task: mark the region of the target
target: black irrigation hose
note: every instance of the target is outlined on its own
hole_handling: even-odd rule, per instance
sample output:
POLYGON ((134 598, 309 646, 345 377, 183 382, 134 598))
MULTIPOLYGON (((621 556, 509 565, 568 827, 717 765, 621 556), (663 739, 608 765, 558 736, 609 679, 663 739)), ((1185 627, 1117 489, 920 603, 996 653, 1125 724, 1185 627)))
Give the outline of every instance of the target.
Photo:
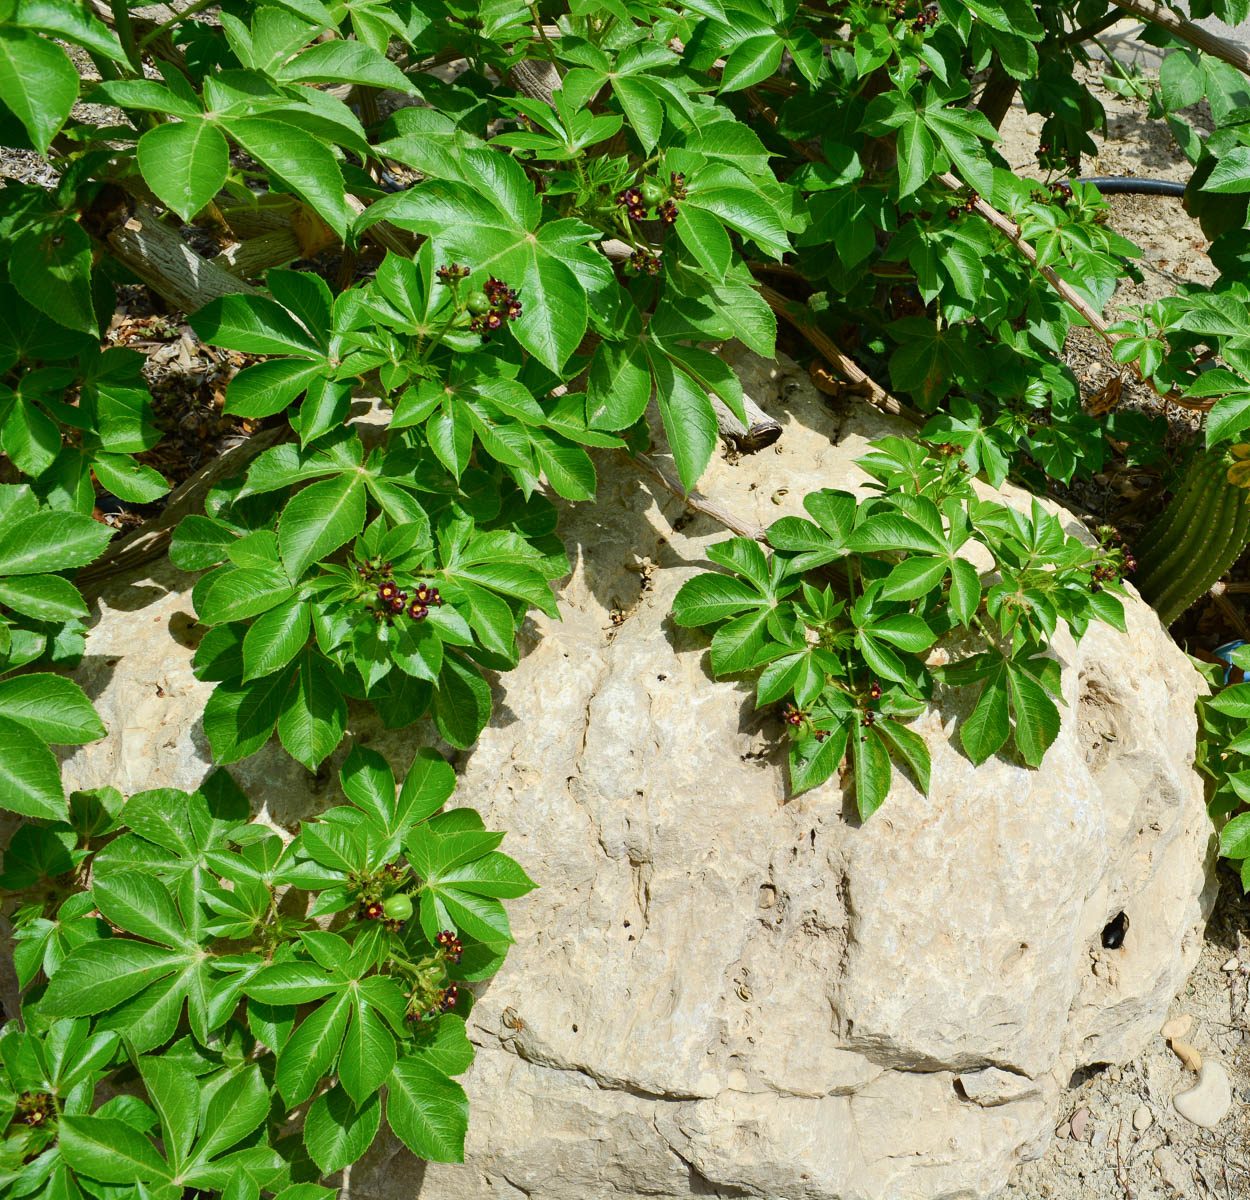
POLYGON ((1076 182, 1094 185, 1103 194, 1123 194, 1167 196, 1179 198, 1185 196, 1186 184, 1174 181, 1134 177, 1080 177, 1076 182))

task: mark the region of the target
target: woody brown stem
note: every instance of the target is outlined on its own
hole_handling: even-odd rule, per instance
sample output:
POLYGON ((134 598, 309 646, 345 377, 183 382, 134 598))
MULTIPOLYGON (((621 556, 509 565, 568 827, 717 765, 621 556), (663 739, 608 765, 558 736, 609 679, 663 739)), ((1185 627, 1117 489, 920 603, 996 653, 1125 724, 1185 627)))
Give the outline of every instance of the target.
MULTIPOLYGON (((1060 297, 1096 331, 1110 347, 1121 339, 1110 332, 1108 324, 1098 312, 1049 266, 1039 264, 1036 250, 1022 236, 1021 227, 978 196, 973 205, 975 211, 1006 236, 1019 252, 1047 281, 1060 297)), ((1131 366, 1137 376, 1159 399, 1193 411, 1206 412, 1215 403, 1214 399, 1195 400, 1184 397, 1177 388, 1166 393, 1160 392, 1148 376, 1144 375, 1136 363, 1131 366)), ((952 191, 960 192, 964 190, 964 184, 949 172, 935 176, 941 184, 952 191)))
POLYGON ((1117 6, 1167 30, 1198 49, 1231 65, 1250 76, 1250 50, 1243 45, 1212 33, 1154 0, 1116 0, 1117 6))

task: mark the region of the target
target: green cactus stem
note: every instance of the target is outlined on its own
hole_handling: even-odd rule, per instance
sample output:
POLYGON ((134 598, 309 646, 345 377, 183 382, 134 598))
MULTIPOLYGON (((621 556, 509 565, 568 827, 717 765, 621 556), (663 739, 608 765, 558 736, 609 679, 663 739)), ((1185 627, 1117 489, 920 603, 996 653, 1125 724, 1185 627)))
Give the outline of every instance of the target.
POLYGON ((1138 570, 1133 581, 1143 597, 1157 610, 1164 626, 1172 624, 1232 566, 1250 542, 1250 490, 1228 482, 1227 446, 1199 450, 1194 456, 1173 499, 1156 520, 1141 535, 1136 544, 1138 570))

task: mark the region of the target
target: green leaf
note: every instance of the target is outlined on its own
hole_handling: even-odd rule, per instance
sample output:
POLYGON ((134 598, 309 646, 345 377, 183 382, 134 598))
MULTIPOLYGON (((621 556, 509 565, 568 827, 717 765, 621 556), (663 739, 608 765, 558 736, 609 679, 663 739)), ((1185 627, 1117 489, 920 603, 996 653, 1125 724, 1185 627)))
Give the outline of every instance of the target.
POLYGON ((851 741, 857 809, 861 820, 866 821, 880 806, 888 795, 892 773, 888 753, 875 726, 857 726, 851 729, 851 741))
POLYGON ((645 152, 650 153, 658 142, 663 124, 663 107, 659 99, 642 81, 620 74, 613 81, 613 91, 645 152))
POLYGON ((321 349, 309 333, 279 304, 263 296, 231 294, 214 299, 197 310, 189 319, 194 331, 205 342, 250 354, 291 354, 322 357, 321 349))
POLYGON ((779 68, 785 47, 781 39, 772 32, 744 39, 728 54, 721 78, 721 92, 740 90, 751 86, 773 75, 779 68))
POLYGON ((137 1183, 171 1179, 171 1172, 150 1140, 124 1121, 109 1117, 63 1115, 57 1127, 61 1154, 69 1165, 85 1176, 111 1184, 127 1184, 133 1189, 137 1183))
POLYGON ((744 580, 732 576, 710 573, 704 573, 687 580, 674 599, 673 616, 676 623, 685 626, 705 625, 737 614, 748 608, 759 606, 763 602, 758 590, 744 580))
POLYGON ((336 1086, 319 1097, 310 1108, 303 1130, 304 1142, 310 1156, 324 1175, 332 1174, 357 1161, 371 1145, 377 1133, 381 1118, 381 1103, 379 1095, 372 1096, 359 1108, 353 1104, 341 1086, 336 1086))
POLYGON ((732 259, 732 245, 729 237, 720 221, 708 211, 682 204, 679 208, 675 229, 682 243, 695 259, 697 263, 717 279, 724 279, 732 259))
POLYGON ((62 621, 87 615, 88 609, 76 587, 58 575, 34 575, 6 579, 0 578, 0 603, 21 614, 42 621, 62 621))
POLYGON ((169 491, 170 487, 164 477, 153 467, 137 462, 127 455, 96 453, 91 462, 91 467, 99 483, 121 499, 133 503, 148 503, 169 491))
POLYGON ((899 128, 897 140, 900 200, 917 190, 933 173, 936 161, 936 145, 922 118, 913 114, 899 128))
POLYGON ((335 477, 312 484, 297 493, 286 506, 278 525, 279 546, 283 562, 291 579, 298 580, 309 565, 331 553, 361 531, 365 517, 366 488, 361 475, 353 472, 343 472, 335 477))
POLYGON ((432 711, 438 730, 445 740, 458 749, 467 749, 477 738, 490 717, 491 701, 489 686, 474 666, 459 654, 448 652, 445 656, 432 703, 432 711))
POLYGON ((346 202, 346 188, 337 161, 327 146, 309 133, 291 124, 262 117, 248 116, 229 118, 223 121, 226 131, 251 155, 267 168, 277 174, 309 204, 342 240, 356 215, 346 202))
POLYGON ((396 1063, 389 1079, 386 1116, 391 1128, 405 1145, 418 1157, 437 1162, 462 1162, 468 1121, 468 1101, 462 1088, 433 1067, 415 1057, 406 1057, 396 1063))
POLYGON ((707 210, 746 237, 755 241, 764 250, 778 259, 790 249, 788 235, 772 204, 762 195, 745 187, 727 186, 714 186, 693 191, 683 205, 707 210))
POLYGON ((327 668, 325 661, 315 649, 307 649, 300 658, 294 686, 289 691, 277 725, 278 734, 286 751, 312 771, 339 745, 346 728, 346 705, 341 689, 327 668))
POLYGON ((117 1006, 172 971, 185 960, 182 953, 146 943, 127 939, 110 938, 100 942, 92 942, 75 950, 57 970, 41 1002, 44 1011, 53 1016, 89 1016, 117 1006))
POLYGON ((197 605, 198 614, 204 622, 216 625, 243 620, 263 613, 286 600, 291 595, 292 587, 279 568, 244 567, 226 571, 212 580, 204 597, 197 605))
POLYGON ((1250 192, 1250 146, 1238 146, 1230 150, 1219 159, 1202 189, 1205 192, 1221 194, 1233 194, 1250 192))
POLYGON ((688 491, 692 490, 708 463, 717 445, 718 428, 714 409, 708 396, 689 375, 673 366, 670 360, 662 356, 651 356, 651 362, 656 384, 656 398, 669 444, 682 485, 688 491))
POLYGON ((0 99, 25 127, 32 143, 41 154, 46 153, 50 143, 65 121, 78 97, 79 87, 78 72, 64 51, 53 42, 30 31, 8 25, 0 35, 0 99))
POLYGON ((270 674, 287 665, 304 646, 308 639, 311 626, 309 603, 298 597, 293 597, 264 613, 249 629, 243 641, 244 681, 270 674))
POLYGON ((63 326, 93 336, 99 333, 92 300, 91 281, 92 255, 90 238, 78 223, 65 219, 32 229, 13 240, 8 264, 10 281, 25 300, 63 326))
POLYGON ((191 514, 181 520, 172 537, 169 550, 169 557, 174 566, 183 571, 200 571, 225 561, 229 549, 238 539, 238 534, 223 522, 203 515, 191 514))
POLYGON ((25 726, 5 717, 0 717, 0 808, 26 816, 47 818, 57 821, 66 820, 67 812, 58 763, 45 741, 25 726))
POLYGON ((385 1083, 396 1060, 395 1039, 378 1016, 362 999, 358 997, 343 1045, 338 1068, 340 1082, 358 1108, 385 1083))
POLYGON ((150 874, 137 871, 118 871, 94 881, 92 893, 101 914, 114 925, 137 936, 171 947, 194 946, 194 940, 190 938, 167 887, 150 874))
POLYGON ((0 716, 22 723, 44 740, 57 744, 81 744, 105 736, 105 727, 80 686, 60 676, 44 673, 23 675, 0 681, 0 716))
POLYGON ((975 765, 979 765, 1002 747, 1010 733, 1006 666, 999 664, 989 676, 974 708, 960 728, 960 741, 975 765))
POLYGON ((259 1126, 269 1112, 270 1095, 258 1065, 253 1065, 232 1077, 214 1092, 205 1109, 202 1136, 193 1149, 193 1158, 200 1163, 205 1163, 230 1149, 259 1126))
POLYGON ((1236 859, 1250 859, 1250 811, 1233 817, 1220 832, 1220 854, 1226 857, 1236 859))
POLYGON ((263 418, 283 411, 325 373, 325 362, 300 358, 277 358, 256 364, 238 373, 229 384, 223 409, 226 414, 254 418, 263 418))
POLYGON ((645 353, 638 339, 624 342, 600 341, 592 360, 587 388, 587 421, 590 428, 613 430, 625 428, 635 423, 647 408, 653 387, 645 353))
POLYGON ((275 71, 275 77, 289 81, 310 82, 350 83, 387 89, 409 94, 416 91, 401 70, 381 53, 362 42, 337 39, 312 46, 275 71))
POLYGON ((1014 728, 1016 744, 1025 760, 1032 768, 1040 767, 1046 749, 1052 744, 1059 732, 1061 720, 1057 706, 1039 682, 1028 672, 1009 663, 1007 670, 1011 701, 1015 722, 1014 728))
POLYGON ((227 142, 215 125, 205 119, 189 119, 178 122, 167 122, 145 132, 137 142, 137 158, 143 177, 158 197, 174 212, 188 222, 216 195, 225 182, 229 167, 229 148, 227 142))
POLYGON ((949 566, 948 560, 939 558, 911 557, 898 564, 891 572, 878 594, 882 600, 896 599, 909 600, 918 599, 939 585, 949 566))
POLYGON ((302 1022, 279 1053, 274 1077, 275 1084, 289 1108, 306 1101, 322 1078, 331 1073, 345 1034, 351 1008, 351 997, 346 990, 325 1002, 302 1022))

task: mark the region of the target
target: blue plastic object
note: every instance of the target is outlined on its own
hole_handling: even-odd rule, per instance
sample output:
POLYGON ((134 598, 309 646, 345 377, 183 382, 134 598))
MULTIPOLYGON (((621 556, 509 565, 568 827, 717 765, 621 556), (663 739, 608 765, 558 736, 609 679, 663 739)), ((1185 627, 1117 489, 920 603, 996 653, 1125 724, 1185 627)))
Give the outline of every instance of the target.
POLYGON ((1238 639, 1224 644, 1214 649, 1212 653, 1215 657, 1229 664, 1225 669, 1224 683, 1227 684, 1233 668, 1232 656, 1233 652, 1247 644, 1246 640, 1238 639))

